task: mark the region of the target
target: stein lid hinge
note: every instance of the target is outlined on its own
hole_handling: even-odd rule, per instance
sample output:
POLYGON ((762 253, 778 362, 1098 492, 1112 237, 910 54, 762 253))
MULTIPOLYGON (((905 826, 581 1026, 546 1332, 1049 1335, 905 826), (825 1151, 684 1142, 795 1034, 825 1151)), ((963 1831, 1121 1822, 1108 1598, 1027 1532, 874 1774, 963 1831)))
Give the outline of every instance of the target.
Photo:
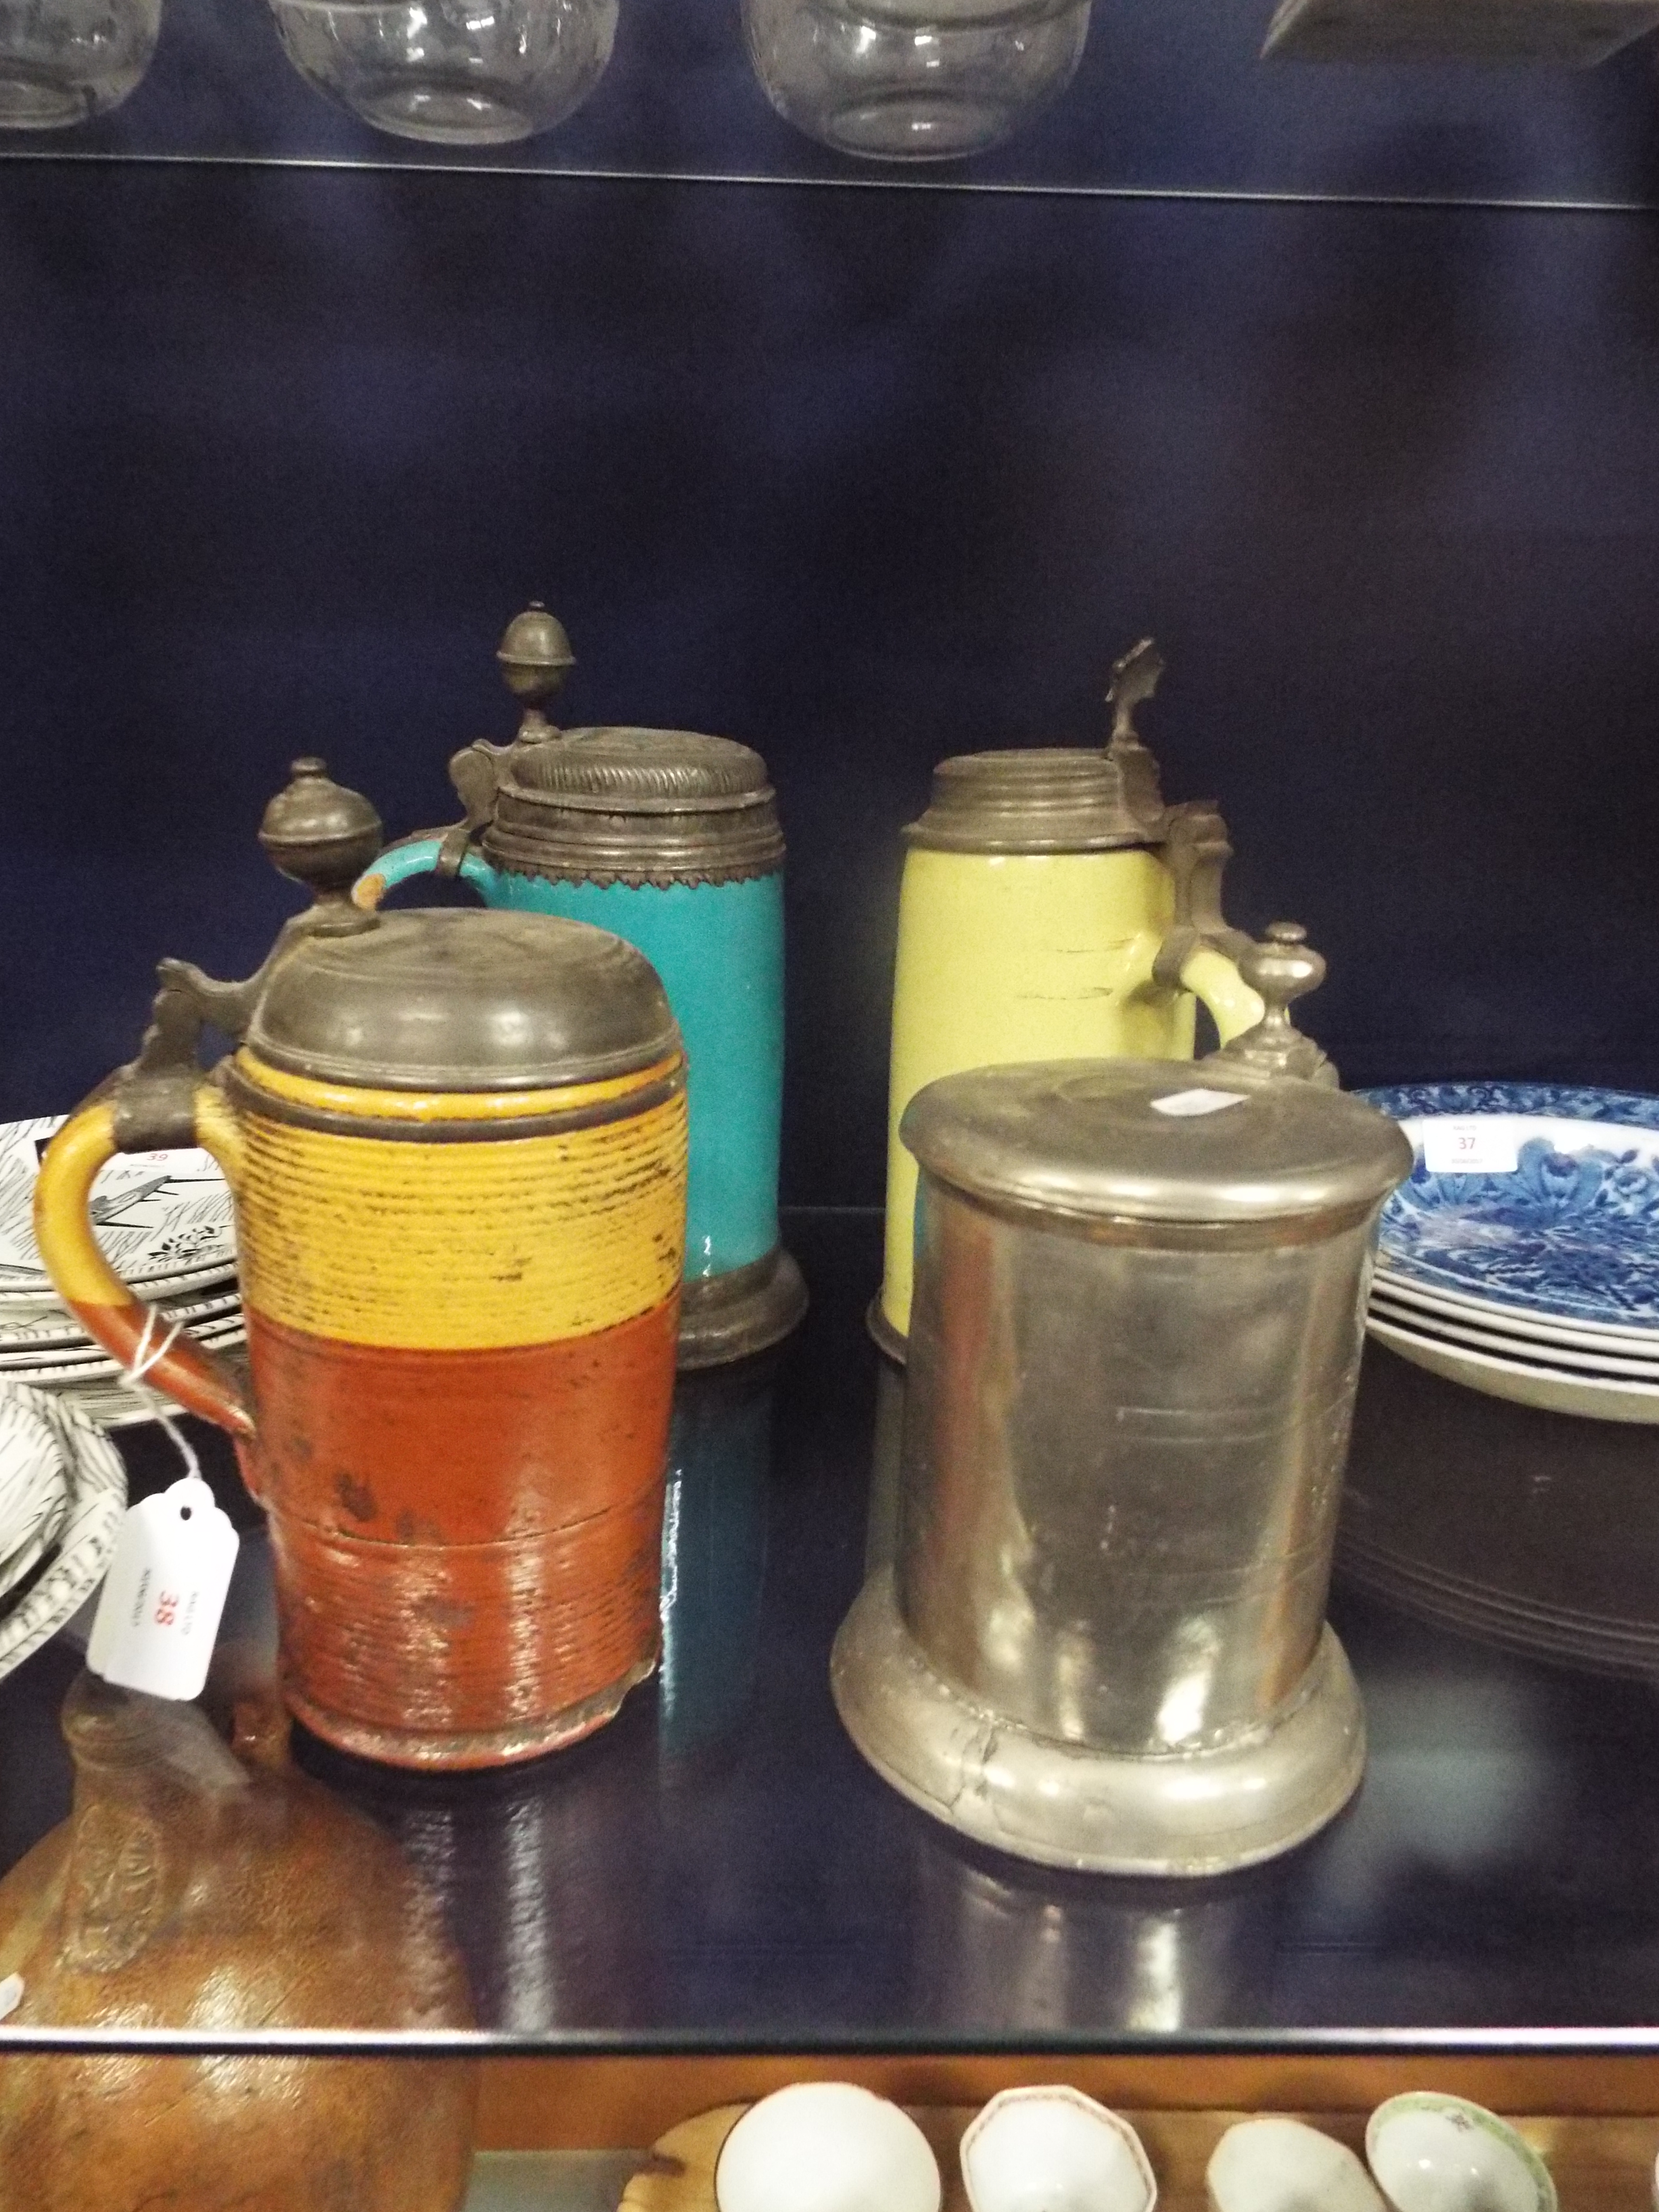
POLYGON ((1182 972, 1191 955, 1202 945, 1238 962, 1253 947, 1248 934, 1226 924, 1221 908, 1223 877, 1232 850, 1224 821, 1213 800, 1180 804, 1169 811, 1164 856, 1174 882, 1174 921, 1159 949, 1153 968, 1153 982, 1172 990, 1179 988, 1182 972))

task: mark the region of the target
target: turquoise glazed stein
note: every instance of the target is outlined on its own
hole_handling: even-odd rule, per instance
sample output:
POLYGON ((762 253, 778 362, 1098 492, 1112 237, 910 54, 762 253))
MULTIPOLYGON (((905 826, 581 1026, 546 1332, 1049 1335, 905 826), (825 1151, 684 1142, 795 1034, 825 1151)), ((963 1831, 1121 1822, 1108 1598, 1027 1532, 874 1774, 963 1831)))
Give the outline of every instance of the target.
POLYGON ((778 1241, 777 1188, 783 1049, 782 836, 764 762, 745 745, 693 732, 607 726, 559 730, 542 710, 574 662, 562 626, 538 605, 511 623, 497 653, 507 685, 526 705, 516 742, 507 747, 478 741, 453 756, 449 769, 466 816, 450 830, 415 836, 386 849, 354 890, 358 905, 373 909, 392 885, 426 873, 461 878, 491 906, 564 916, 611 930, 644 952, 659 974, 684 1037, 690 1065, 690 1163, 685 1271, 679 1334, 679 1366, 705 1368, 757 1352, 787 1334, 804 1313, 807 1295, 797 1266, 778 1241))

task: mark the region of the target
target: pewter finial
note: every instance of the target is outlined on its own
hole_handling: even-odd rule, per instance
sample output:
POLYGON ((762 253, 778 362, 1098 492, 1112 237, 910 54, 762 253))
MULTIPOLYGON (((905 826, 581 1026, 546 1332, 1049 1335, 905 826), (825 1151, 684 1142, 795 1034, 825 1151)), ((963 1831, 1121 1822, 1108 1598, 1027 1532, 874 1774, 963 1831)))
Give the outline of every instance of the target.
POLYGON ((539 602, 534 601, 507 627, 496 655, 507 688, 526 705, 518 733, 519 742, 538 741, 559 735, 541 709, 543 702, 558 692, 575 659, 562 625, 539 602))
POLYGON ((1144 638, 1116 660, 1106 697, 1115 714, 1110 743, 1113 749, 1140 743, 1133 720, 1136 708, 1153 696, 1166 665, 1153 638, 1144 638))
POLYGON ((1261 1022, 1232 1040, 1214 1057, 1247 1063, 1271 1074, 1294 1077, 1333 1088, 1340 1087, 1336 1067, 1316 1043, 1296 1029, 1288 1012, 1291 1002, 1318 987, 1328 971, 1324 959, 1306 943, 1306 929, 1294 922, 1279 921, 1268 925, 1264 942, 1251 946, 1237 958, 1240 977, 1262 999, 1266 1010, 1261 1022))
POLYGON ((321 759, 309 756, 292 762, 289 783, 267 805, 258 835, 259 842, 278 872, 310 890, 319 908, 326 910, 338 925, 362 926, 349 900, 350 885, 380 851, 384 830, 375 810, 366 798, 332 781, 321 759))

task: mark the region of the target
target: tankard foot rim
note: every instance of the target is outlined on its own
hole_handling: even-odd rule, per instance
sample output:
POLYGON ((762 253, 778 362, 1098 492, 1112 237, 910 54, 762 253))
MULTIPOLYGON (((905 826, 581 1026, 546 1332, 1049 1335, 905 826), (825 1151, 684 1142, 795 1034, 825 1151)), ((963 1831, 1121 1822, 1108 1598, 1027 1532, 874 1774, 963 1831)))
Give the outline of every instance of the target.
POLYGON ((688 1279, 682 1288, 677 1367, 681 1373, 732 1363, 772 1347, 793 1331, 805 1314, 809 1293, 797 1262, 781 1243, 757 1261, 707 1278, 688 1279))
POLYGON ((1025 1859, 1085 1872, 1184 1878, 1228 1873, 1280 1855, 1306 1840, 1335 1817, 1359 1786, 1366 1753, 1363 1706, 1345 1651, 1327 1626, 1300 1694, 1275 1723, 1244 1743, 1188 1755, 1125 1756, 1042 1736, 975 1701, 934 1670, 904 1626, 890 1566, 872 1574, 841 1628, 831 1656, 831 1686, 840 1717, 860 1752, 888 1784, 923 1810, 974 1841, 1025 1859))
POLYGON ((884 1291, 879 1288, 866 1308, 866 1322, 867 1332, 883 1354, 901 1367, 908 1364, 908 1337, 899 1332, 886 1315, 883 1302, 884 1291))
POLYGON ((290 1679, 283 1683, 283 1699, 292 1714, 312 1733, 337 1749, 383 1765, 428 1771, 474 1770, 524 1763, 574 1744, 613 1720, 630 1691, 654 1674, 661 1654, 655 1649, 601 1690, 556 1712, 527 1718, 497 1729, 460 1732, 400 1729, 350 1718, 313 1705, 290 1679))

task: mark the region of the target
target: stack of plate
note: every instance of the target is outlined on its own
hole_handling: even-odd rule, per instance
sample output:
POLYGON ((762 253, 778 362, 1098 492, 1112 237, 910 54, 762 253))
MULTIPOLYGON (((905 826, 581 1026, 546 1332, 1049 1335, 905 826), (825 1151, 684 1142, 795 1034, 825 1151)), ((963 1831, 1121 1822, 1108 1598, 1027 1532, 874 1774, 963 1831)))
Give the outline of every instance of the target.
POLYGON ((1659 1423, 1659 1097, 1545 1084, 1455 1083, 1379 1089, 1363 1094, 1401 1122, 1418 1154, 1412 1176, 1385 1205, 1367 1322, 1369 1332, 1408 1361, 1473 1389, 1525 1405, 1620 1422, 1659 1423))
MULTIPOLYGON (((241 1344, 246 1333, 237 1283, 232 1200, 222 1172, 206 1152, 195 1150, 125 1155, 109 1163, 94 1185, 91 1208, 98 1241, 116 1270, 137 1293, 157 1307, 168 1328, 180 1322, 207 1347, 222 1351, 241 1344)), ((56 1298, 34 1243, 31 1215, 40 1155, 63 1117, 0 1125, 0 1376, 65 1397, 105 1426, 153 1419, 157 1406, 152 1393, 123 1381, 121 1370, 56 1298)))
POLYGON ((1479 1396, 1386 1353, 1367 1358, 1360 1382, 1336 1560, 1344 1580, 1424 1620, 1481 1643, 1606 1674, 1659 1682, 1659 1495, 1646 1429, 1613 1422, 1583 1422, 1479 1396))
POLYGON ((64 1400, 9 1382, 0 1382, 0 1677, 9 1673, 73 1617, 100 1584, 107 1568, 126 1503, 125 1470, 115 1446, 83 1410, 64 1400))

